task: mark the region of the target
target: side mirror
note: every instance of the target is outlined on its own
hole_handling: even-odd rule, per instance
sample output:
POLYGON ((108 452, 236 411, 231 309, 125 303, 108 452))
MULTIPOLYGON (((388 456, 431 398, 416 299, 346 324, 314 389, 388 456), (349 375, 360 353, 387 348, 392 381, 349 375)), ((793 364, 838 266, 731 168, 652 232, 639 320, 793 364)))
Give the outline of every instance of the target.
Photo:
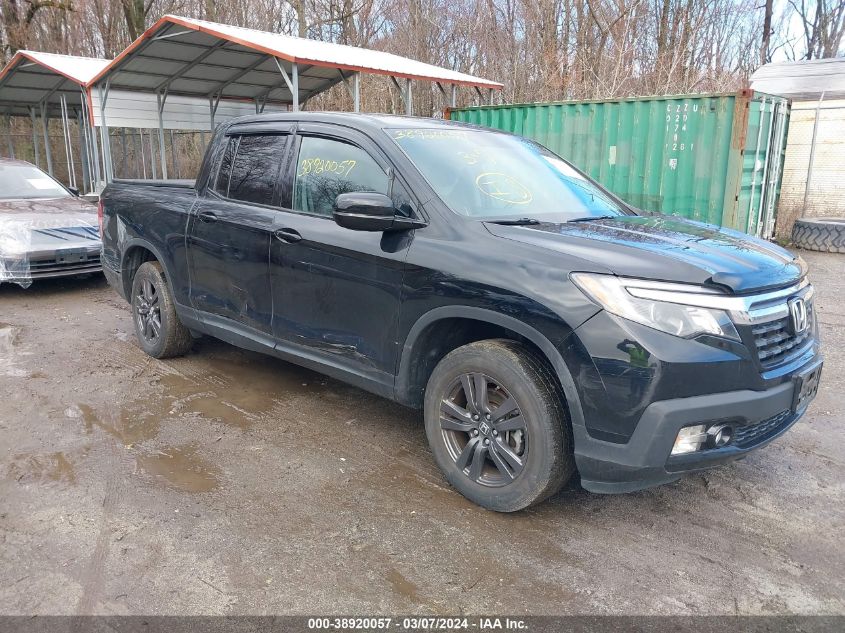
POLYGON ((72 195, 78 197, 80 196, 80 192, 78 188, 74 187, 68 187, 68 189, 72 195))
POLYGON ((393 202, 388 196, 379 193, 365 192, 354 192, 339 194, 334 202, 333 214, 334 220, 338 225, 348 229, 364 231, 386 231, 393 228, 396 212, 393 202))

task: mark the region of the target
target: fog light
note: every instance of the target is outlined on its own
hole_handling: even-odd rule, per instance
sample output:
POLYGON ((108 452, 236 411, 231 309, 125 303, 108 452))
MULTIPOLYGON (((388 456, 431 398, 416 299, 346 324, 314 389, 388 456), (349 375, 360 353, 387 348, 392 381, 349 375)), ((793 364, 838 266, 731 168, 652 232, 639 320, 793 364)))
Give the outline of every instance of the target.
POLYGON ((671 454, 675 455, 691 453, 701 449, 701 448, 707 440, 706 426, 701 424, 681 428, 678 433, 671 454))
POLYGON ((712 425, 707 431, 708 441, 708 445, 717 448, 723 447, 731 441, 733 430, 731 426, 723 424, 721 425, 712 425))

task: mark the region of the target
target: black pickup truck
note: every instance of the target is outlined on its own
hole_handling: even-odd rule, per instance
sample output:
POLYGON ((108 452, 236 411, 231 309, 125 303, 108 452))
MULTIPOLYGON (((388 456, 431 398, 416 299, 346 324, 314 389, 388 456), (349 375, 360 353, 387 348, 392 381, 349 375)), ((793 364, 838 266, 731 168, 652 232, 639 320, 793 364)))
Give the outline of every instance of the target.
POLYGON ((130 303, 141 348, 158 359, 186 353, 200 333, 291 361, 424 411, 425 428, 435 460, 451 484, 472 501, 498 511, 517 511, 549 497, 578 471, 582 486, 597 493, 625 492, 673 481, 683 474, 736 459, 780 436, 799 419, 817 390, 822 363, 806 263, 776 245, 719 227, 636 211, 541 145, 517 136, 443 121, 373 115, 294 113, 241 118, 218 127, 196 183, 116 181, 105 189, 100 205, 104 269, 111 285, 130 303))

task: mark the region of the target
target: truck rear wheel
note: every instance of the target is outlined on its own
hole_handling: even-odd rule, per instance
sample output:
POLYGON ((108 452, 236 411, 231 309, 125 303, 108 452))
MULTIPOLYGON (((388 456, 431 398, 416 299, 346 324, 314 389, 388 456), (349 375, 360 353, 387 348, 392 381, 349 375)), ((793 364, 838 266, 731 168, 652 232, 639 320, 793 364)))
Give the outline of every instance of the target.
POLYGON ((137 337, 143 351, 152 357, 160 359, 183 355, 191 348, 192 338, 190 331, 180 322, 176 313, 172 295, 161 266, 158 262, 148 261, 139 266, 133 280, 131 302, 133 320, 137 337))
POLYGON ((572 433, 561 394, 548 366, 525 347, 513 341, 496 339, 477 342, 456 349, 441 360, 430 377, 425 394, 425 422, 427 435, 435 460, 452 486, 472 501, 488 509, 503 512, 517 511, 542 501, 556 492, 568 481, 575 469, 572 447, 572 433))

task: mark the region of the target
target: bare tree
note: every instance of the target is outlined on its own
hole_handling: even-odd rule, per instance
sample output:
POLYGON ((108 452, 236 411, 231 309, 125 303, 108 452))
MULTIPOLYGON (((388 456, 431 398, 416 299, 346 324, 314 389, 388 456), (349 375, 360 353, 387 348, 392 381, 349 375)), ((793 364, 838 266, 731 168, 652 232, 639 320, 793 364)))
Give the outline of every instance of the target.
MULTIPOLYGON (((758 0, 0 0, 0 55, 7 57, 20 47, 73 54, 113 57, 162 14, 170 13, 333 42, 382 50, 504 82, 503 100, 511 102, 612 98, 636 95, 736 90, 747 85, 747 76, 776 51, 809 59, 842 54, 845 5, 842 0, 789 0, 786 12, 769 0, 761 6, 758 0), (789 38, 786 26, 796 13, 803 25, 803 37, 789 38)), ((364 76, 363 107, 370 110, 400 111, 400 96, 387 77, 364 76)), ((414 88, 415 110, 421 114, 437 113, 448 103, 448 96, 435 86, 421 83, 414 88)), ((312 100, 308 107, 349 108, 352 100, 343 84, 312 100)), ((460 104, 479 101, 472 90, 460 90, 460 104)))
POLYGON ((761 40, 760 59, 761 65, 766 64, 770 59, 770 43, 772 32, 773 0, 765 0, 764 7, 764 12, 763 31, 761 40))
POLYGON ((845 4, 840 0, 789 0, 789 3, 802 21, 805 39, 805 53, 804 58, 809 60, 836 56, 841 49, 845 27, 845 4))

